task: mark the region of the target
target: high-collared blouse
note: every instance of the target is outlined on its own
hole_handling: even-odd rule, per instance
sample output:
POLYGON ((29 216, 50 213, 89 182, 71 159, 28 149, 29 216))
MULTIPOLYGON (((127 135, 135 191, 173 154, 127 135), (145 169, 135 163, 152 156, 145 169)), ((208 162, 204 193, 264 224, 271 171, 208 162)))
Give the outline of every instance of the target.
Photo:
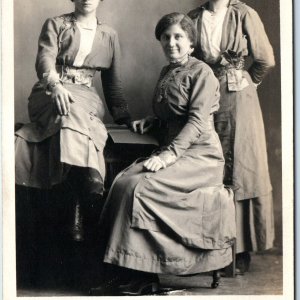
MULTIPOLYGON (((129 118, 128 105, 124 98, 121 77, 121 57, 118 36, 115 30, 105 24, 98 21, 94 39, 90 53, 86 56, 80 68, 101 71, 103 89, 107 105, 115 121, 129 118)), ((71 13, 47 19, 42 28, 38 44, 38 51, 36 59, 36 70, 38 78, 41 80, 48 74, 58 71, 58 73, 61 66, 68 67, 74 67, 74 62, 80 47, 81 33, 74 15, 75 14, 71 13)))
MULTIPOLYGON (((259 84, 269 69, 275 65, 273 50, 266 34, 262 21, 255 10, 238 0, 230 0, 230 1, 223 25, 222 35, 220 49, 222 53, 229 53, 231 55, 233 60, 249 56, 252 56, 253 62, 248 71, 254 83, 259 84)), ((209 2, 206 2, 205 4, 188 13, 194 22, 197 29, 198 35, 197 44, 194 53, 195 57, 204 60, 201 42, 202 20, 203 12, 209 9, 209 2)))

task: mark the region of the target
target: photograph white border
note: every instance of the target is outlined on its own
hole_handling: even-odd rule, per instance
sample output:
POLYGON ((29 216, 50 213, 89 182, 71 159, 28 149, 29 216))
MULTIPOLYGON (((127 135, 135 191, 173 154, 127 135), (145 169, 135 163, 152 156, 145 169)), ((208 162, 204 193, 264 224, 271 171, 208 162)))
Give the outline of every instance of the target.
MULTIPOLYGON (((4 300, 12 300, 17 299, 16 292, 16 285, 15 244, 15 214, 14 203, 15 199, 14 182, 14 89, 14 61, 13 0, 2 0, 1 5, 1 114, 2 184, 3 243, 3 259, 2 263, 3 285, 3 289, 2 296, 4 300)), ((191 299, 262 299, 266 300, 271 299, 294 299, 294 221, 293 217, 294 211, 294 176, 293 172, 294 164, 293 141, 293 108, 293 53, 292 49, 293 41, 293 11, 292 0, 280 0, 281 40, 281 84, 282 92, 281 96, 282 122, 282 185, 283 199, 282 203, 283 215, 283 295, 273 296, 268 296, 264 295, 258 296, 230 296, 202 296, 200 295, 187 297, 191 299)), ((22 297, 22 300, 31 299, 95 299, 90 297, 22 297)), ((167 296, 173 299, 182 299, 188 296, 167 296)), ((102 299, 116 299, 119 297, 99 297, 102 299)), ((165 298, 166 296, 156 296, 156 299, 165 298)))

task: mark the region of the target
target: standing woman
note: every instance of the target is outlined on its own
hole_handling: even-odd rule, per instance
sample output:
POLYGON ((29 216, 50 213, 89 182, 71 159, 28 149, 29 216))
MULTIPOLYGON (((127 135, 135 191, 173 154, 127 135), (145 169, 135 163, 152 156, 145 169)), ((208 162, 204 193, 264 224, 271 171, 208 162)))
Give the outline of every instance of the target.
MULTIPOLYGON (((28 108, 31 123, 25 125, 15 133, 16 177, 16 186, 54 190, 61 184, 68 192, 61 195, 59 201, 68 213, 70 208, 74 210, 74 223, 68 227, 69 236, 76 241, 83 241, 94 231, 100 212, 105 174, 105 166, 103 151, 107 137, 107 133, 102 120, 105 110, 103 101, 99 96, 93 83, 94 76, 97 70, 101 72, 102 84, 107 106, 117 124, 130 124, 130 117, 127 104, 123 96, 120 66, 121 62, 118 35, 113 29, 99 21, 95 15, 100 0, 73 0, 75 8, 74 12, 47 19, 42 28, 38 43, 38 50, 35 67, 39 81, 34 85, 29 99, 28 108), (71 193, 72 205, 66 200, 71 193)), ((68 222, 64 215, 58 216, 60 224, 68 222)), ((52 209, 54 202, 50 202, 48 209, 52 209)), ((57 234, 61 232, 67 228, 59 228, 57 234)))
POLYGON ((209 64, 212 68, 220 83, 220 109, 215 115, 215 127, 221 141, 225 160, 225 172, 224 183, 233 186, 235 190, 237 221, 237 263, 242 271, 247 271, 250 261, 249 251, 265 250, 273 247, 274 232, 272 189, 270 182, 263 120, 256 88, 261 84, 263 78, 270 68, 275 65, 273 51, 261 21, 256 11, 238 0, 210 0, 203 5, 190 12, 189 15, 193 20, 198 32, 197 44, 193 55, 209 64), (252 63, 246 72, 244 68, 246 57, 252 57, 252 63))

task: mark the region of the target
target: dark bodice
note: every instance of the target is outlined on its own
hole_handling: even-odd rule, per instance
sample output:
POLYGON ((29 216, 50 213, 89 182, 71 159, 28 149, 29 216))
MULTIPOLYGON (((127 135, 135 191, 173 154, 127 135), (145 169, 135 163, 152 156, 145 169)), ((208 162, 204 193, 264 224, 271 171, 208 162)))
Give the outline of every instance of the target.
POLYGON ((219 109, 219 83, 208 65, 190 56, 188 63, 183 65, 177 64, 171 64, 163 68, 157 85, 155 91, 153 101, 153 109, 155 114, 161 121, 160 135, 164 137, 164 141, 162 143, 167 145, 169 150, 172 150, 178 157, 203 134, 206 130, 211 129, 212 114, 219 109))

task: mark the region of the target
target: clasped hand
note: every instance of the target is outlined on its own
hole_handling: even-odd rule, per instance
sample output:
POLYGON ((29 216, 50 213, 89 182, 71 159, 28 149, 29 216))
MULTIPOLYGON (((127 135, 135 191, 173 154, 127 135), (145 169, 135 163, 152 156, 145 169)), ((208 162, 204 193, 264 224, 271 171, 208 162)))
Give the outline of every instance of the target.
POLYGON ((158 156, 153 156, 146 160, 144 164, 145 165, 143 165, 145 169, 149 171, 156 172, 161 169, 164 168, 166 168, 166 163, 158 156))
POLYGON ((56 106, 58 112, 61 116, 64 115, 68 115, 70 111, 70 103, 75 101, 71 93, 61 84, 58 84, 52 89, 51 94, 51 98, 53 102, 56 106))

